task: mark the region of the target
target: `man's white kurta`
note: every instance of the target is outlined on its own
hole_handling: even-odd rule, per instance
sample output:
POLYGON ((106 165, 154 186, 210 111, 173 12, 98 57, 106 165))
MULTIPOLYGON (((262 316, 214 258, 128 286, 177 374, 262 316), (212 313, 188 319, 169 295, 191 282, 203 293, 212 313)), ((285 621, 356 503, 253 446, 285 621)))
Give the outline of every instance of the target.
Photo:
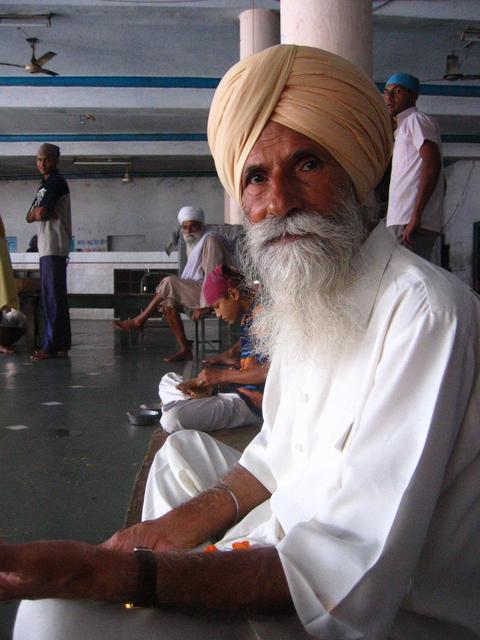
POLYGON ((478 382, 480 305, 476 296, 448 273, 433 266, 399 246, 379 224, 363 246, 364 271, 350 293, 362 332, 342 356, 308 362, 293 359, 287 354, 277 356, 271 364, 264 397, 264 427, 239 461, 273 493, 270 503, 272 516, 247 536, 255 541, 276 544, 299 616, 310 633, 325 640, 387 637, 404 638, 446 638, 448 622, 458 640, 480 633, 480 391, 478 382), (440 622, 440 634, 427 631, 440 622))

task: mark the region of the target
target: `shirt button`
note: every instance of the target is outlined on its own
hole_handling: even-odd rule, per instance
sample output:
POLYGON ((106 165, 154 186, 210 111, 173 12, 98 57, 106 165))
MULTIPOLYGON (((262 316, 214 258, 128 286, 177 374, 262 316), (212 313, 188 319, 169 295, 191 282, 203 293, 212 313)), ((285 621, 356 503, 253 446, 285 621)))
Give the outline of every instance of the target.
POLYGON ((307 393, 303 394, 303 399, 305 403, 308 403, 309 401, 309 395, 310 394, 307 393))
POLYGON ((298 452, 302 452, 303 450, 303 445, 299 443, 298 442, 295 446, 295 448, 298 452))

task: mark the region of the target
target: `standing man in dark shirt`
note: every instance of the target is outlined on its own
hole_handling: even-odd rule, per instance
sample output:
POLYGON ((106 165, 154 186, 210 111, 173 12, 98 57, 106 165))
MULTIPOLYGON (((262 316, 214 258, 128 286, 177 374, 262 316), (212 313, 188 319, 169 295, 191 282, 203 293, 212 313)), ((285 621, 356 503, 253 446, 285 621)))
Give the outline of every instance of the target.
POLYGON ((35 198, 26 216, 27 222, 40 222, 40 228, 38 232, 38 245, 42 300, 45 323, 41 349, 33 353, 32 360, 42 360, 66 356, 71 346, 71 336, 70 321, 67 297, 66 274, 70 242, 72 236, 69 186, 57 170, 60 154, 59 147, 45 142, 39 147, 36 160, 37 168, 43 177, 35 198))

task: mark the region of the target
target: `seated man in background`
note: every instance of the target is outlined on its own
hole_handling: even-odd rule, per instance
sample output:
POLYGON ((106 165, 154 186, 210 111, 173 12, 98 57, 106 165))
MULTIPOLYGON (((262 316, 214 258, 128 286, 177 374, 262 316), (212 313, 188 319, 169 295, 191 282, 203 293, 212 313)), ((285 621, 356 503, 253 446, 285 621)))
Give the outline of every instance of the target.
POLYGON ((152 300, 144 310, 133 319, 113 321, 114 326, 118 329, 142 331, 145 324, 151 316, 161 311, 170 327, 180 349, 172 355, 164 358, 165 362, 186 361, 193 359, 192 347, 186 337, 180 313, 189 310, 197 310, 206 307, 202 294, 202 287, 205 276, 218 264, 234 265, 233 250, 228 240, 218 233, 210 231, 204 227, 204 211, 200 207, 183 206, 178 213, 178 219, 187 248, 187 262, 181 276, 168 276, 162 279, 152 300))
POLYGON ((248 425, 260 424, 262 419, 261 409, 263 390, 268 368, 264 359, 252 353, 252 344, 249 332, 253 310, 253 293, 242 284, 242 276, 220 264, 206 276, 203 289, 206 304, 214 309, 216 315, 230 325, 240 322, 240 340, 216 361, 236 364, 227 368, 204 368, 194 380, 186 381, 177 373, 168 373, 160 380, 159 395, 163 404, 161 422, 162 427, 169 433, 185 429, 198 429, 204 431, 211 431, 248 425))
POLYGON ((400 246, 375 216, 368 199, 384 173, 391 155, 391 123, 375 83, 350 63, 330 53, 306 46, 280 45, 241 60, 221 79, 210 109, 208 138, 219 176, 227 192, 243 206, 247 220, 248 255, 244 266, 260 280, 261 303, 251 325, 257 349, 271 358, 264 396, 262 430, 240 456, 205 433, 185 430, 171 435, 153 462, 145 494, 143 522, 119 532, 100 547, 72 541, 37 542, 0 546, 0 598, 57 598, 20 604, 14 640, 83 640, 86 628, 90 639, 154 638, 191 640, 260 639, 304 640, 313 636, 322 640, 472 640, 479 637, 480 515, 480 301, 461 281, 400 246), (133 601, 150 608, 127 610, 115 603, 133 601), (215 540, 216 553, 203 552, 215 540), (296 615, 281 615, 294 607, 296 615))

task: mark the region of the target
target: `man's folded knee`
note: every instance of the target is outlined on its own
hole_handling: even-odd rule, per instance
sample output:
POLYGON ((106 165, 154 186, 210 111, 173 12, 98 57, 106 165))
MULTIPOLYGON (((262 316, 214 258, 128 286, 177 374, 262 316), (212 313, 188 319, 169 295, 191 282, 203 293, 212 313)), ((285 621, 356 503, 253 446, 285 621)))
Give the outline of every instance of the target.
POLYGON ((178 413, 177 409, 174 407, 169 410, 163 412, 160 421, 162 427, 168 434, 173 434, 184 429, 179 419, 178 413))

